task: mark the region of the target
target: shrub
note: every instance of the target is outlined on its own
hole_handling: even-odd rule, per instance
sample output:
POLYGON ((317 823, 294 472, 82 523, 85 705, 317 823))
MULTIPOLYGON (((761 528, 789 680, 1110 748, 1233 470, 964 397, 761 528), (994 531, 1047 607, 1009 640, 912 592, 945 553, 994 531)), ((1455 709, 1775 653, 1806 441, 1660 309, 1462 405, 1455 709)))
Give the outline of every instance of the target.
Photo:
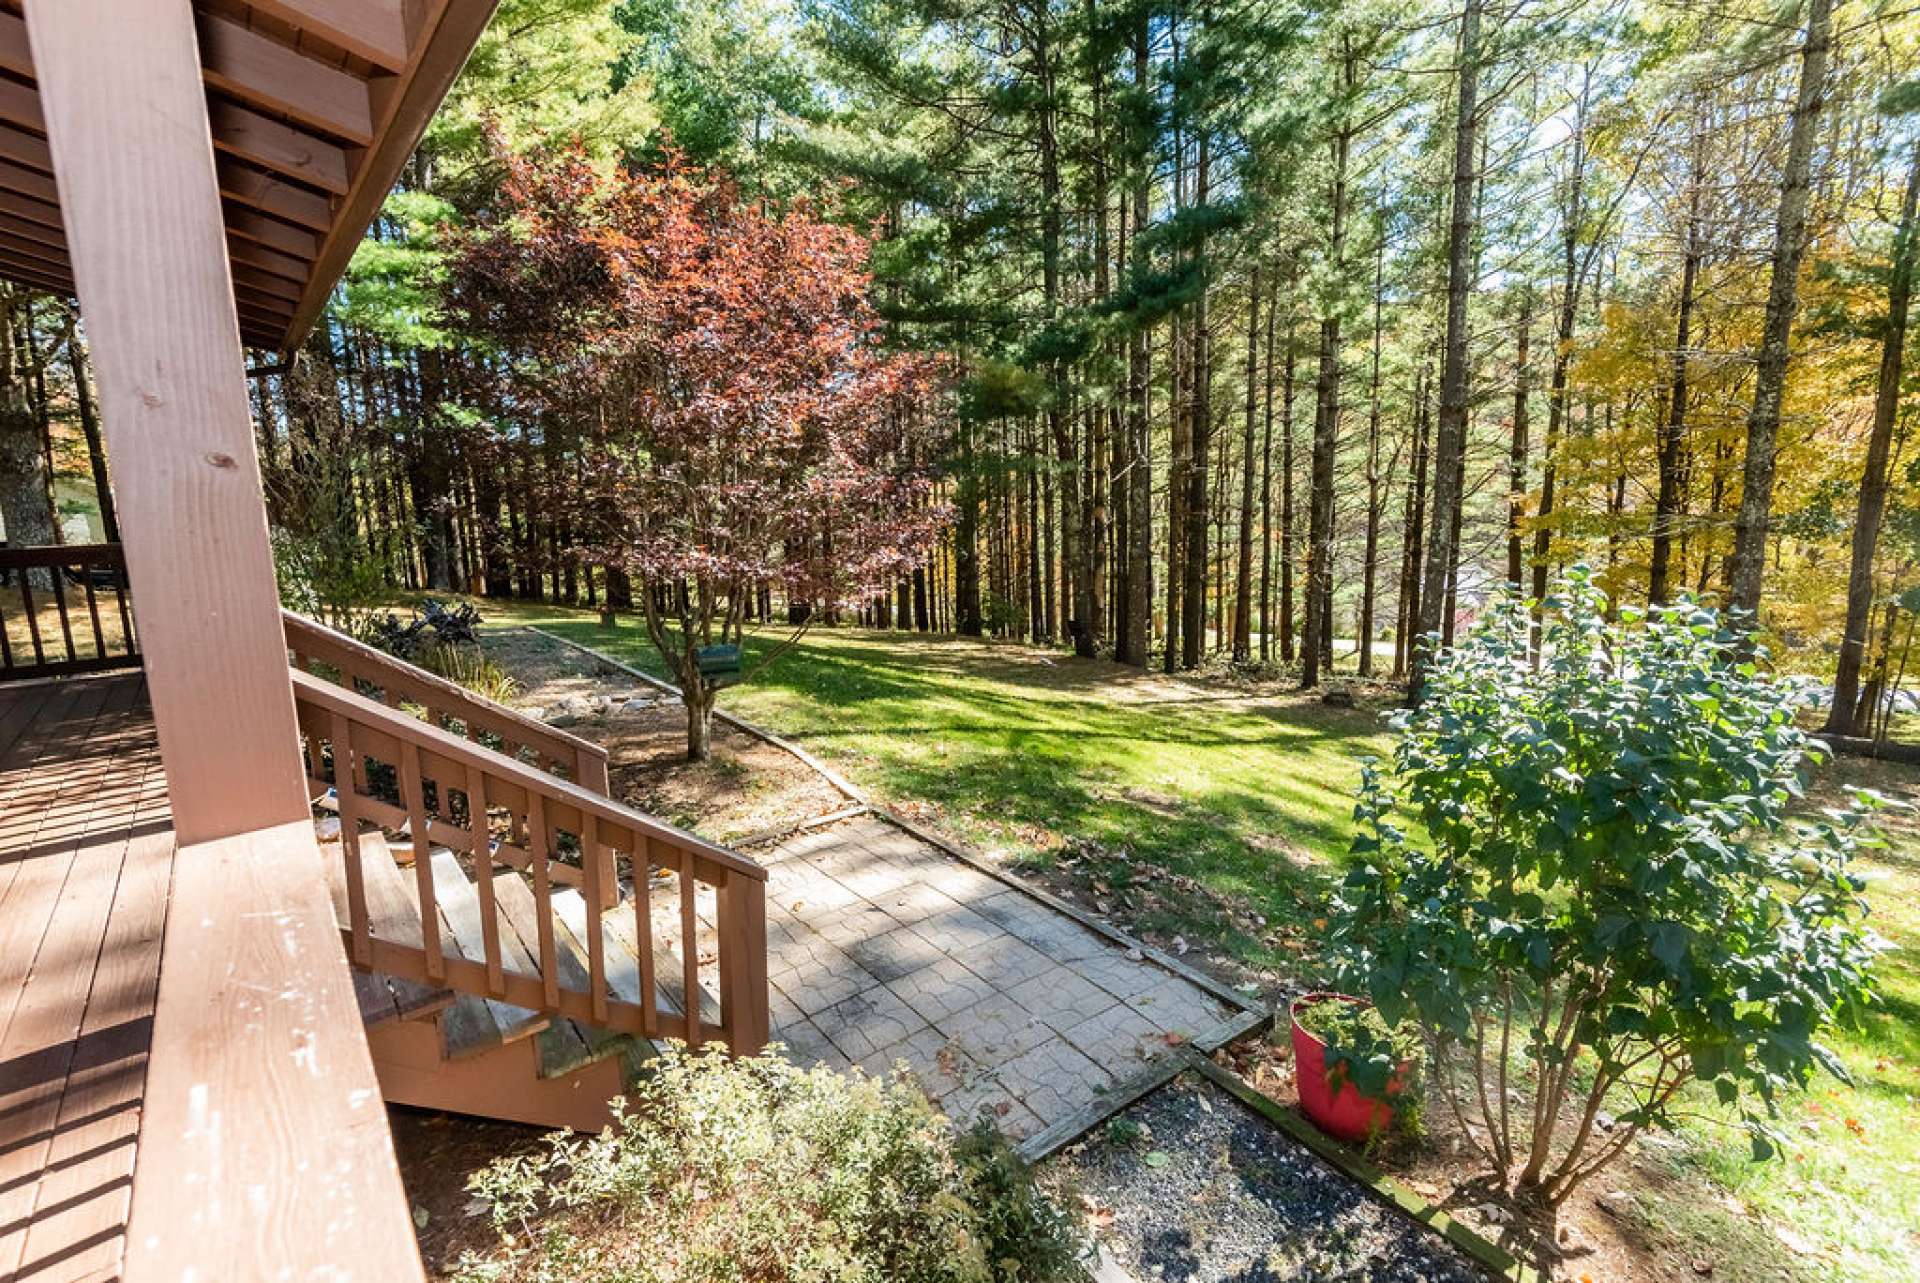
POLYGON ((1355 863, 1334 911, 1332 937, 1350 982, 1371 996, 1387 1021, 1415 1020, 1433 1046, 1431 1081, 1501 1178, 1554 1204, 1623 1151, 1643 1128, 1668 1124, 1679 1092, 1698 1081, 1743 1113, 1758 1160, 1775 1149, 1775 1100, 1823 1068, 1844 1079, 1845 1068, 1818 1040, 1825 1027, 1871 998, 1869 964, 1880 942, 1864 925, 1863 883, 1847 871, 1853 851, 1874 839, 1860 823, 1878 800, 1860 793, 1849 808, 1804 817, 1796 810, 1802 767, 1824 751, 1794 721, 1804 692, 1763 675, 1719 616, 1691 601, 1607 617, 1606 602, 1582 567, 1546 603, 1543 657, 1530 662, 1525 604, 1501 603, 1461 646, 1436 658, 1421 706, 1397 715, 1398 741, 1390 765, 1368 762, 1356 811, 1355 863), (1598 1125, 1609 1108, 1619 1125, 1598 1125))
POLYGON ((520 693, 517 679, 476 645, 435 642, 418 649, 414 661, 427 670, 496 703, 508 703, 520 693))
POLYGON ((1082 1240, 1077 1225, 1043 1196, 1010 1148, 985 1125, 957 1137, 911 1082, 796 1068, 776 1055, 737 1059, 673 1047, 663 1052, 611 1127, 594 1137, 557 1136, 546 1153, 500 1161, 474 1177, 473 1189, 490 1204, 503 1247, 490 1257, 462 1262, 461 1283, 942 1283, 1036 1283, 1081 1278, 1082 1240))

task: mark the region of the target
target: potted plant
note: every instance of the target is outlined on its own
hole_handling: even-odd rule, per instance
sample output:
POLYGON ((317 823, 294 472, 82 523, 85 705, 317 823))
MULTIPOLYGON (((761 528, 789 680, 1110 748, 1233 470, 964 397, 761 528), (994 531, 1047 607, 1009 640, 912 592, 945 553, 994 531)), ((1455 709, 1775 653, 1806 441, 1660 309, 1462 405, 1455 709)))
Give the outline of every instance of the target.
POLYGON ((1388 1027, 1370 1002, 1343 994, 1316 991, 1295 999, 1290 1006, 1296 1085, 1302 1110, 1313 1123, 1336 1138, 1352 1142, 1367 1142, 1391 1125, 1395 1116, 1395 1098, 1403 1096, 1412 1080, 1417 1052, 1415 1040, 1388 1027))

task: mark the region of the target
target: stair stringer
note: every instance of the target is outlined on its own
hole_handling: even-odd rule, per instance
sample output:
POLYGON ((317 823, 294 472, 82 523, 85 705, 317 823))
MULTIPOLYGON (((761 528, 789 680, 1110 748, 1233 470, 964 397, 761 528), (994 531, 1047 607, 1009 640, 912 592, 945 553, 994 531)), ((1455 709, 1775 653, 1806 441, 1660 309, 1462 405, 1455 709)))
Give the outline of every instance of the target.
POLYGON ((404 1019, 366 1029, 367 1042, 386 1102, 546 1127, 565 1127, 590 1133, 612 1122, 610 1102, 626 1091, 629 1055, 615 1053, 553 1078, 541 1077, 537 1042, 529 1037, 508 1042, 487 1051, 449 1060, 442 1053, 442 1034, 437 1019, 404 1019))

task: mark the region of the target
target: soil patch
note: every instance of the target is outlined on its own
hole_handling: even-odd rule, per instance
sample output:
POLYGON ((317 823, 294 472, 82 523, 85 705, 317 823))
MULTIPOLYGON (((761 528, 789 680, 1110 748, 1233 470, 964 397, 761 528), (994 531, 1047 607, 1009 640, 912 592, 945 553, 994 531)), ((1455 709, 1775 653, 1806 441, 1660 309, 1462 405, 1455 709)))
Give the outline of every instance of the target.
POLYGON ((1341 1279, 1383 1282, 1468 1283, 1484 1279, 1479 1268, 1437 1235, 1390 1211, 1342 1174, 1215 1085, 1188 1073, 1117 1115, 1089 1140, 1069 1148, 1057 1157, 1055 1176, 1077 1190, 1110 1257, 1136 1279, 1189 1283, 1341 1279))
POLYGON ((712 731, 710 761, 687 762, 685 712, 678 700, 614 667, 538 633, 517 629, 485 634, 484 649, 519 682, 516 708, 607 748, 613 797, 634 808, 724 844, 841 810, 849 803, 811 768, 784 751, 716 719, 712 731))
POLYGON ((469 1178, 495 1160, 542 1149, 547 1133, 541 1129, 390 1105, 388 1113, 398 1159, 428 1277, 435 1280, 450 1278, 463 1253, 487 1251, 499 1241, 486 1205, 466 1190, 469 1178))
MULTIPOLYGON (((1676 1164, 1682 1143, 1659 1133, 1644 1133, 1620 1160, 1575 1191, 1551 1218, 1517 1206, 1490 1185, 1483 1164, 1439 1100, 1429 1099, 1417 1141, 1390 1134, 1368 1156, 1407 1187, 1515 1256, 1539 1266, 1545 1277, 1577 1283, 1659 1283, 1688 1278, 1780 1283, 1805 1277, 1782 1259, 1767 1230, 1747 1220, 1746 1208, 1676 1164), (1722 1253, 1712 1258, 1700 1256, 1697 1236, 1690 1246, 1672 1220, 1675 1208, 1725 1204, 1717 1233, 1748 1241, 1721 1240, 1722 1253)), ((1284 1003, 1276 1017, 1276 1035, 1224 1048, 1213 1058, 1284 1107, 1299 1108, 1284 1003)))

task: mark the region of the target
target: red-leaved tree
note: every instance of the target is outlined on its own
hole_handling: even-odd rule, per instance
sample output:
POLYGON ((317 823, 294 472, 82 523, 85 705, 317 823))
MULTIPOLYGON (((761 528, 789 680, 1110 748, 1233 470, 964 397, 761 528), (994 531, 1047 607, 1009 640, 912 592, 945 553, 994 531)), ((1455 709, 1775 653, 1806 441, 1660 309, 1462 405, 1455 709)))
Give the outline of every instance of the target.
POLYGON ((871 300, 867 239, 802 207, 778 210, 744 196, 730 181, 670 158, 655 168, 598 172, 580 152, 515 157, 501 150, 495 158, 506 170, 502 201, 457 242, 445 291, 453 319, 488 351, 490 412, 510 418, 545 448, 572 450, 580 461, 577 478, 549 498, 586 537, 588 559, 630 577, 651 638, 685 694, 689 759, 707 758, 714 689, 697 662, 702 647, 742 643, 749 621, 764 623, 775 593, 787 603, 791 632, 757 659, 761 665, 795 642, 821 610, 873 596, 923 560, 946 514, 931 498, 928 465, 946 401, 944 372, 936 358, 887 350, 871 300))

